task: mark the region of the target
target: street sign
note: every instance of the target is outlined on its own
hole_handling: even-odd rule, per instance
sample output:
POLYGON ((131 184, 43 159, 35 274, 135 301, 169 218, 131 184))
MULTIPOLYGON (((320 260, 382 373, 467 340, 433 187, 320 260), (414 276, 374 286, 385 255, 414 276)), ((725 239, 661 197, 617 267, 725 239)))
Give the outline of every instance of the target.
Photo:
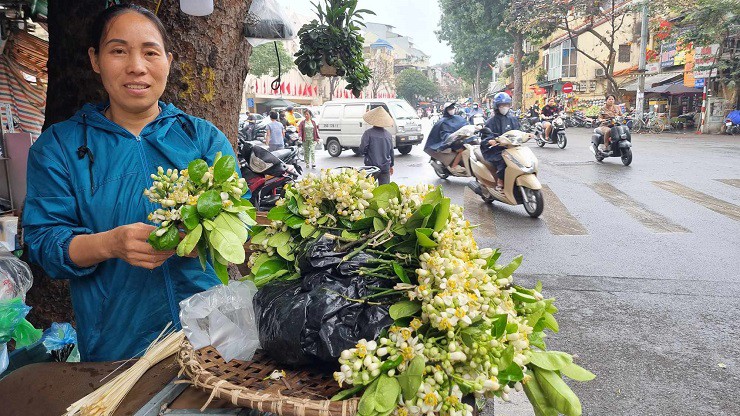
POLYGON ((567 82, 563 84, 562 88, 562 92, 565 93, 569 93, 573 92, 573 84, 569 82, 567 82))
POLYGON ((705 78, 696 78, 695 81, 694 87, 697 88, 704 88, 705 82, 705 78))

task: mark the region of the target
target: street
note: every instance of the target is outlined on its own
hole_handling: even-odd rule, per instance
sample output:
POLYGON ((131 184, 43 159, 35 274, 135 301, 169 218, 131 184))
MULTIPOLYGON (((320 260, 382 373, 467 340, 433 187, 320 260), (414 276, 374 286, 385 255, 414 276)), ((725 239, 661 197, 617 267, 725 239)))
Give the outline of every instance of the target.
MULTIPOLYGON (((660 135, 633 135, 634 163, 626 168, 617 157, 597 163, 588 148, 591 129, 572 128, 567 130, 568 146, 562 151, 552 144, 540 149, 532 142, 525 144, 533 149, 540 162, 539 176, 545 186, 545 211, 540 219, 529 219, 522 206, 506 206, 499 203, 487 204, 465 186, 469 179, 440 180, 434 173, 420 144, 407 156, 396 155, 395 182, 407 184, 426 183, 441 185, 454 203, 463 204, 469 222, 480 226, 475 230, 479 245, 503 249, 502 262, 522 253, 525 259, 517 273, 518 280, 530 287, 542 279, 545 297, 555 296, 561 333, 547 338, 548 348, 573 352, 578 363, 598 375, 589 383, 569 383, 582 402, 585 415, 721 415, 740 414, 740 404, 733 393, 740 387, 739 351, 735 323, 740 321, 740 248, 740 142, 728 136, 664 133, 660 135)), ((512 405, 497 401, 494 413, 488 408, 486 415, 533 415, 524 393, 518 393, 512 405)), ((335 159, 322 150, 318 158, 319 168, 362 165, 362 159, 347 151, 335 159)))

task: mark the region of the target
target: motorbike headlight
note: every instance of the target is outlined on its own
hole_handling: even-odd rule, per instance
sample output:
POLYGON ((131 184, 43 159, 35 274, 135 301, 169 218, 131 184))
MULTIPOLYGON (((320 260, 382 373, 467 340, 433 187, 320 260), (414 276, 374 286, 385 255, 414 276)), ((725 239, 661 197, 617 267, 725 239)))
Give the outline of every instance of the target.
POLYGON ((398 126, 398 132, 405 132, 405 126, 398 126))
POLYGON ((503 153, 503 157, 507 160, 511 162, 519 168, 524 172, 526 173, 530 173, 534 172, 535 168, 535 166, 529 167, 525 166, 519 161, 508 153, 503 153))

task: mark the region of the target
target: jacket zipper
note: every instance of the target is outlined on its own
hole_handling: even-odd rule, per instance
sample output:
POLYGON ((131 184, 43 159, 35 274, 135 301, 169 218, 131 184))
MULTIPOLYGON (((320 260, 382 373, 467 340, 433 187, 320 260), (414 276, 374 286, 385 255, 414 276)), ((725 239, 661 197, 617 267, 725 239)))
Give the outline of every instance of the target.
MULTIPOLYGON (((165 262, 162 266, 167 293, 168 301, 174 324, 179 322, 179 315, 175 301, 174 290, 167 262, 165 262)), ((148 162, 141 141, 141 136, 135 136, 142 164, 145 171, 148 166, 148 162)), ((148 212, 154 211, 152 204, 148 200, 145 200, 145 204, 148 208, 148 212)), ((145 172, 147 188, 152 186, 151 177, 146 175, 146 172, 145 172)), ((179 327, 178 323, 177 327, 179 327)))

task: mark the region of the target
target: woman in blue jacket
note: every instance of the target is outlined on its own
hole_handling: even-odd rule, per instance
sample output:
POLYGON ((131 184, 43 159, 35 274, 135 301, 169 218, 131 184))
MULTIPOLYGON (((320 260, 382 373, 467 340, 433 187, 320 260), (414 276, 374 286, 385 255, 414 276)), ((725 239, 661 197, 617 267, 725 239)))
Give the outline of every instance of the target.
POLYGON ((506 165, 502 155, 504 147, 499 144, 496 138, 510 130, 520 130, 521 128, 518 118, 508 113, 511 107, 512 101, 511 97, 506 92, 499 92, 494 97, 493 103, 494 109, 494 114, 486 123, 485 127, 491 131, 492 135, 483 139, 481 146, 481 151, 483 156, 488 162, 493 164, 497 169, 496 173, 497 183, 496 190, 502 193, 504 184, 504 176, 506 165))
POLYGON ((82 359, 88 361, 104 361, 124 359, 140 355, 169 321, 179 325, 179 301, 219 283, 212 268, 203 271, 197 259, 174 257, 172 251, 156 252, 146 240, 154 226, 146 224, 148 213, 157 208, 142 194, 152 183, 150 176, 158 167, 184 169, 192 159, 204 158, 210 165, 216 152, 233 155, 233 149, 222 132, 208 122, 186 114, 174 106, 159 101, 166 85, 172 59, 165 30, 157 17, 149 11, 135 5, 112 6, 100 14, 92 27, 89 54, 93 69, 100 76, 110 102, 102 105, 87 104, 71 118, 48 128, 31 148, 28 161, 28 183, 23 222, 30 260, 41 265, 52 278, 69 279, 77 326, 79 347, 82 359))

